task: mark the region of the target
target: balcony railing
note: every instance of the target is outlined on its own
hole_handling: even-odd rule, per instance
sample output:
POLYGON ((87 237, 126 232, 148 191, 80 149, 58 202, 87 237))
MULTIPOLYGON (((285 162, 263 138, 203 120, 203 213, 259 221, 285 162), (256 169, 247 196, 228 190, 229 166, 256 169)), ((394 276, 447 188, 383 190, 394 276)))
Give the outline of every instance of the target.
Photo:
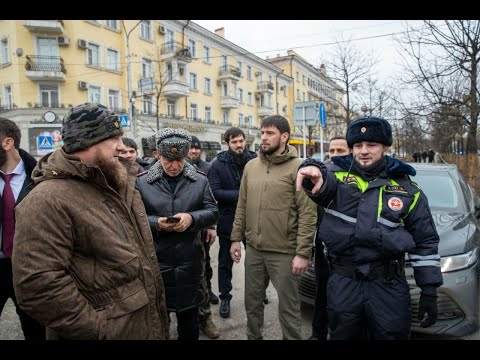
POLYGON ((25 69, 29 71, 57 72, 61 72, 66 74, 66 70, 63 59, 61 57, 53 56, 26 55, 26 59, 27 61, 25 65, 25 69))
POLYGON ((192 59, 192 55, 189 48, 176 41, 170 41, 163 44, 162 43, 161 53, 162 55, 173 54, 177 57, 184 60, 189 61, 193 60, 192 59))
POLYGON ((237 77, 241 77, 241 75, 240 71, 238 67, 230 66, 221 66, 219 70, 219 74, 220 76, 225 75, 233 75, 237 77))
POLYGON ((263 91, 272 90, 272 91, 274 90, 274 86, 272 82, 268 81, 261 81, 263 82, 259 82, 257 87, 258 91, 263 91))

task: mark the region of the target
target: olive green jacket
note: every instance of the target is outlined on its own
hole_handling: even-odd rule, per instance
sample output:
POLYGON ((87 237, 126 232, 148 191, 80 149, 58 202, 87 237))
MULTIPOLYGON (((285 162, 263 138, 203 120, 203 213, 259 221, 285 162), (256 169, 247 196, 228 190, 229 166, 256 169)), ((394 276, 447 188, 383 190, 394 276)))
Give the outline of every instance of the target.
POLYGON ((308 197, 304 191, 296 192, 296 177, 298 168, 302 162, 293 146, 288 145, 288 151, 280 155, 274 155, 270 161, 260 151, 258 157, 249 161, 244 169, 231 237, 231 241, 241 241, 245 232, 247 244, 259 250, 293 254, 309 259, 315 233, 317 217, 316 204, 308 197))

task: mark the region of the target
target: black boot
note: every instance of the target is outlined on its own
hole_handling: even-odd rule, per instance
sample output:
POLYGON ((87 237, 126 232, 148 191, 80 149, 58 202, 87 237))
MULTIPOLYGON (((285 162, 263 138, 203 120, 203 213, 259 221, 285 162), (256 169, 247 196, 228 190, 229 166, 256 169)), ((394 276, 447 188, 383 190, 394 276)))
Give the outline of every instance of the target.
POLYGON ((230 300, 224 299, 221 302, 220 308, 219 309, 219 313, 222 318, 229 318, 230 316, 230 300))
POLYGON ((209 300, 211 304, 218 304, 219 302, 219 298, 214 294, 210 288, 208 289, 209 295, 209 300))

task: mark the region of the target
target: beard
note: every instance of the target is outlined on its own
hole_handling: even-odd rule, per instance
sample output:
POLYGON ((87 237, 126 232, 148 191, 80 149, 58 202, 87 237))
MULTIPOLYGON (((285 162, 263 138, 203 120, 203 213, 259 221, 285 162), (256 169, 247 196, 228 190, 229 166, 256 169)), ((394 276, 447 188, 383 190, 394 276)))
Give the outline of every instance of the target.
POLYGON ((278 141, 278 143, 272 146, 268 149, 265 149, 265 151, 261 145, 260 149, 260 152, 264 154, 265 155, 269 156, 275 153, 280 147, 280 141, 278 141))
POLYGON ((106 180, 108 185, 114 189, 115 191, 120 192, 120 189, 124 188, 126 185, 128 177, 128 173, 126 167, 120 162, 111 160, 99 155, 95 163, 99 168, 102 172, 106 180))
POLYGON ((7 154, 5 150, 4 150, 2 146, 0 146, 0 166, 2 166, 6 163, 7 159, 7 154))

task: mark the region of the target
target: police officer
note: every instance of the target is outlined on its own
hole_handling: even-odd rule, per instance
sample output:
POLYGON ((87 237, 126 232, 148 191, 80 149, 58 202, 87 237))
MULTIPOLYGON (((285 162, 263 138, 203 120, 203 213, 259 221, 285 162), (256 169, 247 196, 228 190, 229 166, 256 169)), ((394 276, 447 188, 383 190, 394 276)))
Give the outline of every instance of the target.
POLYGON ((299 169, 297 176, 297 191, 303 189, 318 204, 325 208, 325 216, 319 228, 321 240, 326 244, 333 274, 330 278, 327 287, 328 314, 331 339, 408 339, 411 322, 411 305, 409 289, 404 272, 404 258, 407 251, 411 261, 416 282, 421 289, 418 318, 422 320, 427 315, 420 326, 427 327, 433 325, 437 318, 436 288, 443 283, 438 252, 439 238, 424 193, 409 179, 409 175, 415 175, 415 170, 407 164, 386 155, 392 143, 392 132, 390 124, 383 118, 367 117, 352 122, 347 129, 347 144, 353 151, 351 156, 332 158, 333 164, 324 164, 312 159, 305 160, 299 169))

